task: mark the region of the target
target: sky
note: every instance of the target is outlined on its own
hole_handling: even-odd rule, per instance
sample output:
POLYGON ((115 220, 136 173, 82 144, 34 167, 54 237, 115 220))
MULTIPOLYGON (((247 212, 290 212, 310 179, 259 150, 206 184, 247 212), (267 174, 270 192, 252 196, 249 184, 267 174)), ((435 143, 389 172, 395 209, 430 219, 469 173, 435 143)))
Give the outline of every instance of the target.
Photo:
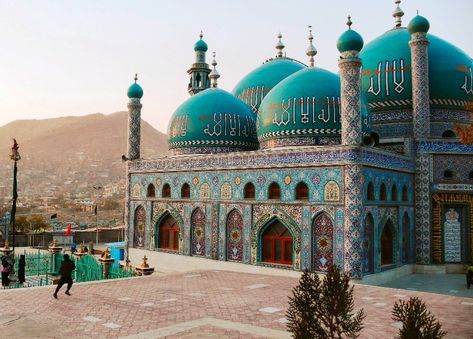
MULTIPOLYGON (((187 92, 188 76, 186 72, 194 60, 193 46, 202 30, 209 47, 207 58, 209 64, 213 50, 217 53, 218 69, 221 75, 218 86, 230 92, 240 79, 267 59, 275 55, 276 36, 281 30, 287 56, 306 62, 307 26, 313 25, 314 43, 318 51, 315 61, 317 66, 336 72, 339 53, 336 48, 336 41, 346 28, 346 15, 351 14, 354 29, 363 36, 365 44, 395 26, 392 13, 395 7, 394 0, 216 0, 212 1, 170 0, 83 0, 79 1, 49 0, 0 0, 0 126, 17 119, 41 119, 73 115, 84 115, 98 112, 106 114, 126 110, 127 100, 126 92, 136 72, 144 91, 142 117, 158 130, 166 132, 169 119, 177 107, 190 96, 187 92)), ((473 57, 473 19, 473 0, 403 0, 400 6, 405 13, 402 24, 406 26, 417 10, 431 22, 430 32, 452 43, 473 57)))

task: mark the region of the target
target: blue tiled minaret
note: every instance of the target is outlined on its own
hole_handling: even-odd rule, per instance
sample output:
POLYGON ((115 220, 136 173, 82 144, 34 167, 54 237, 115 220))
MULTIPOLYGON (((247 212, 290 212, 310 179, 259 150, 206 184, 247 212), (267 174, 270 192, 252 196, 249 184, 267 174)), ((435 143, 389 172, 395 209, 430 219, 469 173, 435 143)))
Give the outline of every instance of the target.
MULTIPOLYGON (((341 138, 343 146, 360 146, 362 142, 361 99, 361 61, 359 57, 359 52, 363 46, 363 39, 358 33, 351 29, 351 19, 349 15, 347 23, 348 29, 340 37, 337 43, 337 47, 341 54, 339 63, 341 82, 341 138)), ((358 278, 362 277, 363 248, 362 246, 363 232, 362 221, 363 203, 362 199, 363 185, 362 165, 355 162, 344 167, 345 204, 345 216, 344 231, 345 235, 344 246, 345 259, 344 260, 344 270, 353 277, 358 278)))

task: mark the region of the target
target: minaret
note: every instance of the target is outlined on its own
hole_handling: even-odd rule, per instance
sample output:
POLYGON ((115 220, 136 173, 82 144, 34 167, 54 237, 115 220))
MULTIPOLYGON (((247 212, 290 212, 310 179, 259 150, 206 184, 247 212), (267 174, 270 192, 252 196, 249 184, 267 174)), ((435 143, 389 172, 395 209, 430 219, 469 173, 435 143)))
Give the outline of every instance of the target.
POLYGON ((395 19, 395 26, 396 28, 400 28, 402 25, 402 16, 405 14, 399 6, 400 2, 401 4, 401 0, 395 0, 395 3, 397 6, 392 15, 395 19))
MULTIPOLYGON (((411 48, 412 90, 413 112, 413 128, 414 140, 419 144, 430 136, 430 106, 428 60, 428 46, 429 42, 427 36, 430 25, 427 19, 418 15, 412 19, 408 25, 408 29, 411 36, 409 44, 411 48)), ((431 231, 430 222, 431 218, 430 199, 430 175, 429 154, 421 151, 415 151, 415 200, 416 264, 429 264, 431 261, 431 231)))
POLYGON ((314 67, 314 57, 317 53, 317 51, 314 45, 313 44, 313 40, 314 38, 312 34, 312 26, 308 26, 309 30, 309 34, 308 37, 309 41, 309 45, 306 51, 306 54, 309 58, 309 67, 314 67))
POLYGON ((217 53, 213 52, 213 59, 212 64, 213 68, 210 74, 209 73, 209 78, 210 78, 212 83, 211 86, 213 88, 217 88, 217 81, 220 76, 219 72, 216 69, 217 63, 215 58, 217 53))
POLYGON ((136 82, 138 79, 136 74, 134 79, 135 83, 130 86, 127 93, 129 100, 127 107, 128 107, 128 135, 127 156, 129 160, 135 160, 140 158, 140 151, 141 129, 141 111, 142 105, 140 101, 143 95, 143 89, 136 82))
POLYGON ((200 34, 200 39, 195 43, 194 48, 196 55, 195 63, 193 63, 191 67, 187 72, 190 76, 190 81, 188 85, 188 91, 190 95, 194 95, 210 87, 210 82, 208 76, 211 70, 206 62, 206 51, 208 50, 208 46, 204 40, 202 40, 203 36, 202 31, 200 34))
MULTIPOLYGON (((341 137, 343 146, 360 146, 362 142, 361 101, 361 61, 359 57, 359 52, 363 46, 363 39, 358 33, 351 29, 352 21, 348 15, 348 30, 341 35, 337 42, 337 47, 341 54, 339 62, 341 85, 341 137)), ((345 192, 344 199, 345 209, 344 232, 345 236, 344 243, 344 271, 354 278, 362 278, 363 272, 363 224, 362 220, 363 208, 363 176, 361 163, 355 161, 344 166, 344 182, 345 192)))
POLYGON ((277 37, 278 39, 278 41, 275 47, 277 51, 276 57, 279 58, 280 58, 284 57, 283 48, 284 50, 285 46, 281 39, 282 39, 282 35, 280 31, 277 37))

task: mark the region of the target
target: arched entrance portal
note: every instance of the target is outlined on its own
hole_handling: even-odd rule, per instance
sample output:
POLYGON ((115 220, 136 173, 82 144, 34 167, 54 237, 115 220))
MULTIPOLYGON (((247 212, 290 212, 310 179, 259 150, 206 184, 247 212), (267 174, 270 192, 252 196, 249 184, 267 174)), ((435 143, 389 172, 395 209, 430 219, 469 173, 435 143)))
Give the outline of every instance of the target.
POLYGON ((329 266, 333 264, 333 223, 331 219, 324 213, 314 219, 313 225, 314 243, 314 251, 313 266, 315 271, 328 271, 329 266))
POLYGON ((374 273, 374 240, 373 242, 374 236, 374 220, 371 214, 372 213, 368 213, 365 218, 364 223, 364 238, 363 242, 364 262, 363 269, 364 273, 374 273))
POLYGON ((263 262, 287 265, 292 265, 293 257, 293 238, 290 232, 286 226, 276 219, 267 226, 262 233, 261 237, 262 249, 262 260, 263 262))
POLYGON ((144 248, 145 246, 145 232, 146 214, 145 210, 143 206, 139 206, 135 211, 134 220, 134 247, 137 248, 144 248))
POLYGON ((158 241, 156 245, 159 249, 164 249, 174 251, 179 251, 179 233, 180 229, 177 221, 168 213, 162 218, 160 222, 157 226, 157 232, 154 233, 158 235, 158 241))
POLYGON ((205 230, 206 222, 205 213, 200 208, 196 208, 191 216, 191 255, 196 256, 205 256, 205 230))
POLYGON ((243 219, 241 213, 237 210, 233 210, 228 214, 227 221, 227 260, 238 261, 242 262, 243 256, 243 219))
POLYGON ((393 231, 394 227, 390 218, 386 223, 383 229, 381 236, 381 242, 380 246, 381 254, 381 266, 390 265, 394 263, 393 249, 394 238, 393 231))

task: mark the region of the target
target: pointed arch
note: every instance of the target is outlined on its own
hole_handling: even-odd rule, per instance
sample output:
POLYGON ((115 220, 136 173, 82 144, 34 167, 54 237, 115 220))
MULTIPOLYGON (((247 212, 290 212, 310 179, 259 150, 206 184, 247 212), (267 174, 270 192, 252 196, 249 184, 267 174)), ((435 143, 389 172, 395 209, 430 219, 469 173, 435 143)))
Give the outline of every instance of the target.
POLYGON ((387 199, 387 195, 386 186, 383 182, 380 187, 380 200, 382 201, 386 201, 387 199))
POLYGON ((191 213, 191 255, 196 256, 205 256, 206 250, 206 233, 205 235, 206 217, 204 212, 199 206, 191 213))
POLYGON ((408 190, 406 185, 403 185, 402 192, 402 201, 404 202, 408 202, 408 190))
POLYGON ((398 201, 398 193, 396 184, 393 184, 391 190, 391 200, 395 202, 398 201))
POLYGON ((153 209, 152 222, 151 220, 152 230, 151 240, 155 239, 154 240, 154 249, 159 248, 159 227, 162 222, 167 215, 171 215, 177 222, 176 226, 179 230, 178 236, 179 234, 178 243, 179 241, 178 249, 179 253, 183 253, 183 242, 182 244, 183 236, 183 227, 184 223, 181 215, 178 210, 167 204, 160 203, 158 204, 154 204, 153 209))
POLYGON ((307 185, 303 182, 300 182, 296 185, 295 190, 295 200, 309 200, 309 189, 307 185))
POLYGON ((228 213, 227 218, 226 224, 227 244, 227 260, 242 262, 243 258, 243 218, 241 213, 237 209, 233 209, 228 213))
POLYGON ((364 220, 364 231, 363 250, 364 256, 363 261, 364 259, 363 269, 364 273, 374 273, 374 219, 371 213, 368 212, 364 220))
POLYGON ((170 198, 171 196, 171 188, 169 184, 167 183, 165 183, 162 188, 162 198, 170 198))
POLYGON ((177 220, 167 211, 166 211, 159 220, 156 225, 157 232, 155 232, 156 236, 155 243, 155 247, 162 249, 179 252, 180 236, 180 228, 177 220))
POLYGON ((254 200, 255 198, 255 187, 252 182, 248 182, 244 187, 244 199, 247 200, 254 200))
POLYGON ((134 225, 133 223, 134 231, 134 247, 137 248, 144 248, 146 243, 145 224, 146 226, 146 212, 145 208, 141 205, 140 205, 135 209, 134 216, 134 225))
POLYGON ((290 231, 278 218, 275 218, 265 226, 260 235, 261 238, 260 243, 262 244, 261 259, 262 262, 284 265, 293 265, 293 237, 290 231))
POLYGON ((392 221, 389 217, 385 223, 381 233, 380 242, 380 265, 383 266, 391 265, 395 263, 395 229, 392 221))
POLYGON ((374 201, 375 199, 374 188, 374 184, 371 182, 369 182, 367 186, 367 200, 370 201, 374 201))
POLYGON ((189 199, 190 197, 190 187, 188 183, 184 183, 181 188, 181 198, 184 199, 189 199))
POLYGON ((313 267, 314 271, 327 271, 330 265, 333 265, 333 252, 334 248, 333 244, 334 240, 333 220, 325 213, 321 213, 313 219, 312 227, 313 229, 313 246, 314 250, 313 263, 313 267))
POLYGON ((150 183, 147 188, 147 197, 155 197, 155 186, 151 183, 150 183))
POLYGON ((281 198, 281 192, 279 184, 275 182, 273 182, 269 185, 268 190, 268 199, 275 200, 280 200, 281 198))

